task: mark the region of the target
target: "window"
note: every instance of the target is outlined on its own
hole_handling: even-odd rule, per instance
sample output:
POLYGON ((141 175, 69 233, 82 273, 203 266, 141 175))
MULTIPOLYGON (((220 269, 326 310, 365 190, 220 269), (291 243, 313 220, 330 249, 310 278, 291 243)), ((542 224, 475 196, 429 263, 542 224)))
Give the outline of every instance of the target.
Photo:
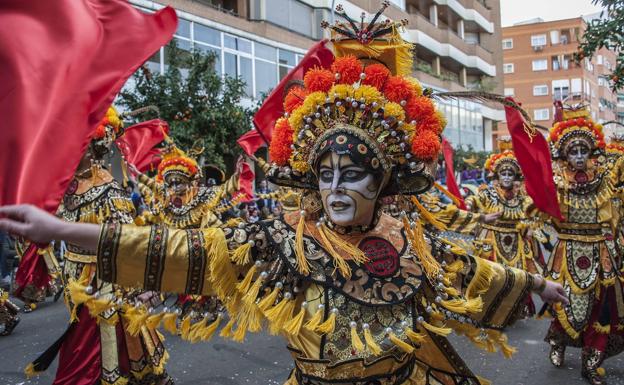
POLYGON ((513 47, 513 40, 512 38, 502 39, 502 46, 503 50, 512 49, 513 47))
POLYGON ((532 35, 531 38, 531 45, 532 47, 545 46, 546 44, 546 35, 544 34, 540 34, 542 35, 532 35))
POLYGON ((598 65, 602 65, 603 63, 603 56, 601 55, 597 55, 597 63, 598 65))
POLYGON ((581 78, 575 78, 571 79, 571 92, 574 94, 580 94, 582 91, 582 82, 581 78))
POLYGON ((285 50, 279 49, 279 75, 280 81, 296 64, 296 56, 293 52, 285 50))
POLYGON ((554 100, 564 100, 569 96, 570 92, 570 83, 568 79, 562 79, 558 80, 552 80, 552 94, 554 100))
POLYGON ((270 11, 266 12, 266 16, 267 20, 281 26, 308 36, 312 36, 314 10, 309 6, 298 1, 286 0, 270 0, 270 11))
POLYGON ((551 31, 550 32, 550 36, 551 44, 555 45, 560 43, 560 35, 558 30, 553 30, 551 31))
POLYGON ((601 86, 605 87, 608 86, 608 82, 607 81, 604 77, 600 76, 599 78, 598 76, 598 85, 601 86))
POLYGON ((549 109, 547 108, 543 108, 545 109, 538 109, 534 110, 534 120, 536 121, 540 121, 549 120, 549 109))
POLYGON ((515 94, 515 89, 513 88, 504 88, 504 95, 507 96, 514 96, 515 94))
POLYGON ((533 88, 533 95, 536 96, 543 96, 548 95, 548 89, 549 89, 548 85, 544 84, 545 85, 535 85, 533 88))
POLYGON ((505 63, 503 66, 503 72, 506 74, 514 73, 514 64, 512 63, 505 63))
POLYGON ((537 60, 533 60, 532 63, 532 70, 535 71, 540 71, 547 70, 548 68, 548 61, 545 59, 541 59, 537 60))

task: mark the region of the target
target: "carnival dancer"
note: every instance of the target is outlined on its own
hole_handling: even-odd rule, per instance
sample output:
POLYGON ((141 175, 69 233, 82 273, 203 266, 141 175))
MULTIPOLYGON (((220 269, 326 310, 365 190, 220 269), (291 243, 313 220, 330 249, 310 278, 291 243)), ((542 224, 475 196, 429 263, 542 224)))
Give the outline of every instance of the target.
POLYGON ((19 307, 9 300, 9 293, 1 288, 0 289, 0 336, 7 336, 11 334, 20 321, 20 319, 18 315, 19 311, 19 307))
POLYGON ((617 228, 620 212, 614 205, 621 192, 615 187, 623 181, 621 159, 611 162, 605 157, 605 142, 601 125, 593 122, 585 105, 562 107, 562 120, 555 123, 550 132, 549 139, 552 151, 554 179, 557 186, 561 210, 566 220, 551 219, 558 234, 558 242, 549 260, 547 276, 550 280, 561 283, 566 291, 570 305, 554 305, 554 318, 545 340, 551 344, 550 359, 553 365, 560 367, 564 364, 565 348, 569 346, 582 348, 582 374, 592 385, 603 385, 607 382, 601 375, 600 366, 604 359, 619 353, 624 349, 624 308, 622 284, 622 260, 616 246, 617 228))
POLYGON ((60 274, 60 266, 53 250, 53 246, 40 248, 33 244, 25 240, 18 240, 15 242, 16 252, 20 260, 15 276, 15 287, 13 291, 14 296, 24 302, 23 313, 29 313, 36 309, 38 303, 44 302, 47 296, 55 296, 55 301, 58 297, 58 294, 63 291, 60 274))
MULTIPOLYGON (((384 385, 448 384, 487 384, 468 369, 445 337, 455 329, 483 347, 500 347, 507 356, 512 350, 498 329, 514 320, 528 292, 536 290, 548 301, 564 300, 561 286, 529 273, 465 255, 457 255, 406 215, 400 221, 382 213, 377 199, 386 195, 422 193, 431 187, 433 167, 439 153, 442 121, 431 99, 423 95, 417 82, 404 76, 411 70, 410 45, 402 41, 397 31, 401 24, 376 23, 378 16, 362 30, 350 31, 354 23, 335 26, 334 46, 337 56, 330 70, 315 68, 306 71, 303 88, 290 92, 303 92, 303 101, 291 94, 286 96, 288 117, 277 120, 269 150, 274 163, 268 178, 275 184, 303 189, 300 212, 288 213, 281 219, 241 224, 235 227, 176 230, 162 226, 140 227, 112 223, 101 226, 64 223, 30 206, 1 208, 0 213, 14 219, 0 219, 0 228, 39 240, 60 236, 85 247, 98 247, 98 275, 104 280, 124 285, 137 284, 146 289, 197 294, 217 294, 224 302, 231 318, 220 334, 242 341, 246 332, 262 330, 265 319, 269 332, 285 336, 296 366, 286 384, 353 384, 374 383, 384 385), (375 59, 364 63, 354 55, 375 59)), ((200 322, 192 327, 205 340, 216 331, 216 322, 204 325, 200 322)))
MULTIPOLYGON (((158 332, 143 325, 130 326, 127 315, 105 307, 113 299, 132 302, 139 301, 137 295, 96 279, 96 261, 95 250, 68 243, 64 258, 63 277, 65 284, 65 297, 70 313, 70 327, 51 349, 27 367, 27 374, 34 374, 45 369, 59 351, 59 363, 54 384, 108 384, 112 385, 133 384, 163 384, 170 380, 163 368, 168 357, 158 332), (76 287, 88 286, 90 294, 95 294, 98 300, 90 303, 91 307, 83 306, 79 299, 82 293, 76 287), (103 302, 104 306, 97 306, 103 302)), ((115 110, 111 107, 97 128, 89 145, 65 194, 57 215, 65 221, 79 223, 133 223, 135 209, 129 195, 114 179, 104 164, 114 142, 123 132, 123 125, 115 110)))

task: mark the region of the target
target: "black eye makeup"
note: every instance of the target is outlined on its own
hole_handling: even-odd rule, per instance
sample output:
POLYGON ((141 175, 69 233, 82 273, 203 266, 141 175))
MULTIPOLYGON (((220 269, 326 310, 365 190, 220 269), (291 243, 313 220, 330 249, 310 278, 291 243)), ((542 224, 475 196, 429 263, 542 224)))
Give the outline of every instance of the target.
POLYGON ((320 172, 320 180, 326 183, 330 183, 333 179, 334 172, 330 169, 321 169, 320 172))

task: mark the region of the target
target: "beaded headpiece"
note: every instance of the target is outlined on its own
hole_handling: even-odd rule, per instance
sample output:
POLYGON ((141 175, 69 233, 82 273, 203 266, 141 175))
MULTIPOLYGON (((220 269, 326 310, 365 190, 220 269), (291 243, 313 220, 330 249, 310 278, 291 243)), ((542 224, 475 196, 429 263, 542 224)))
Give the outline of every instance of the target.
POLYGON ((353 20, 332 26, 334 47, 337 55, 330 69, 312 68, 304 74, 303 85, 290 88, 284 100, 285 116, 276 122, 269 151, 273 166, 268 176, 275 184, 312 189, 316 188, 315 167, 321 155, 329 150, 349 155, 371 171, 392 174, 389 184, 382 194, 387 195, 401 193, 411 194, 425 192, 433 183, 434 168, 440 149, 440 135, 447 122, 436 108, 431 98, 423 94, 422 87, 417 80, 401 74, 402 49, 410 44, 403 41, 396 30, 405 23, 375 23, 381 10, 368 25, 361 23, 359 28, 353 20))
POLYGON ((556 122, 550 130, 548 140, 551 146, 551 150, 553 158, 558 159, 564 157, 569 147, 574 144, 583 144, 589 148, 592 152, 604 150, 606 145, 604 136, 601 124, 595 123, 591 118, 588 110, 585 105, 578 105, 576 106, 563 106, 561 113, 561 121, 556 122))
POLYGON ((517 178, 521 178, 521 170, 518 162, 512 149, 511 137, 507 136, 503 136, 498 139, 498 144, 499 152, 491 154, 485 162, 485 168, 493 177, 499 172, 505 169, 511 169, 517 176, 517 178))
POLYGON ((119 116, 115 108, 111 106, 108 109, 104 118, 100 121, 93 134, 91 142, 91 145, 99 149, 97 152, 100 153, 107 152, 115 141, 117 139, 123 134, 123 122, 119 116))
POLYGON ((180 149, 172 143, 168 145, 167 151, 163 154, 163 158, 158 167, 157 179, 162 182, 167 176, 167 175, 176 173, 192 179, 198 175, 199 170, 197 162, 192 158, 188 156, 180 149))
POLYGON ((609 155, 613 155, 620 156, 624 155, 624 134, 613 134, 609 139, 609 143, 606 144, 606 150, 609 155))

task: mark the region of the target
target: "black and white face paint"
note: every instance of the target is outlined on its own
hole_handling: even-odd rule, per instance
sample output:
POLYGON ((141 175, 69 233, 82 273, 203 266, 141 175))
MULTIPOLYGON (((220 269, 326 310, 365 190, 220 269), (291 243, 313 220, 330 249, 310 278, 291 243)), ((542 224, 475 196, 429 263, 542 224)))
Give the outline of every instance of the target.
POLYGON ((342 226, 369 226, 373 220, 376 201, 381 191, 382 183, 382 177, 367 170, 354 163, 348 155, 338 155, 332 152, 327 152, 319 162, 318 178, 319 188, 325 213, 333 223, 342 226))
POLYGON ((497 175, 500 187, 506 190, 508 190, 512 188, 516 177, 516 175, 514 171, 508 168, 505 168, 499 171, 498 171, 497 175))
POLYGON ((589 148, 585 144, 580 143, 576 144, 572 144, 568 150, 566 156, 569 166, 574 170, 578 171, 582 171, 586 170, 590 152, 589 148))

